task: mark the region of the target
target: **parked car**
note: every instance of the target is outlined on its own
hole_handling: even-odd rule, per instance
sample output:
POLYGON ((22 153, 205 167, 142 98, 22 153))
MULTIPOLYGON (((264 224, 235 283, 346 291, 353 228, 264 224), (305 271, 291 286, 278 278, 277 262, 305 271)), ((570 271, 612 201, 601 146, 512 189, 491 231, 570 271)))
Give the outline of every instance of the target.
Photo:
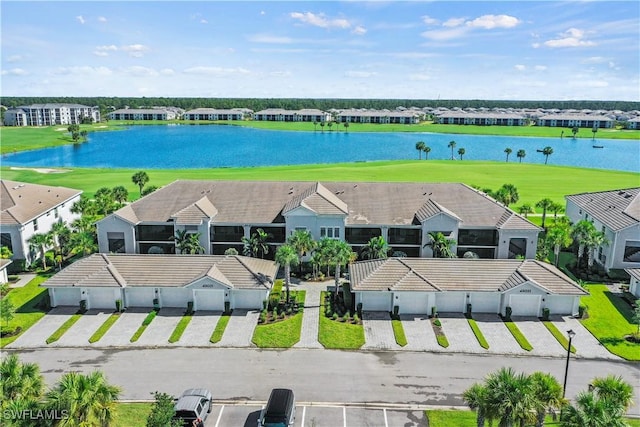
POLYGON ((184 427, 192 427, 195 419, 199 418, 205 421, 212 409, 212 393, 208 390, 203 388, 186 389, 176 401, 175 406, 175 411, 174 419, 178 419, 182 421, 184 427))
POLYGON ((277 388, 272 390, 267 404, 262 410, 258 422, 258 427, 286 427, 293 426, 295 421, 295 399, 293 390, 277 388))

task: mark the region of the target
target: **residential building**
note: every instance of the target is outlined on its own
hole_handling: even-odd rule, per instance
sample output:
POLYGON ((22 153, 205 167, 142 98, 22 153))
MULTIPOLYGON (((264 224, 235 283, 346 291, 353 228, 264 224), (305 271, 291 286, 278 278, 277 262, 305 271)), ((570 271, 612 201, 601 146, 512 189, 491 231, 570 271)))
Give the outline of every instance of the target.
POLYGON ((635 117, 626 121, 625 124, 626 129, 635 130, 640 129, 640 117, 635 117))
POLYGON ((336 117, 336 121, 343 123, 365 123, 388 124, 418 124, 425 115, 416 111, 398 111, 376 110, 359 110, 353 109, 351 110, 342 110, 336 117))
POLYGON ((267 299, 278 268, 275 262, 239 256, 183 255, 94 254, 75 262, 40 285, 48 289, 52 306, 79 306, 81 299, 85 301, 87 309, 115 309, 117 300, 121 301, 123 307, 176 307, 187 308, 190 302, 195 310, 225 310, 225 303, 232 309, 262 309, 262 302, 267 299))
POLYGON ((0 259, 0 284, 3 284, 8 283, 8 276, 7 269, 12 262, 12 260, 8 259, 0 259))
POLYGON ((633 268, 624 270, 630 275, 630 281, 629 292, 636 297, 640 299, 640 268, 633 268))
POLYGON ((360 251, 372 237, 382 236, 394 250, 413 257, 432 257, 429 232, 441 232, 456 242, 452 250, 461 257, 467 252, 473 252, 481 258, 535 258, 540 228, 483 193, 463 184, 439 183, 328 182, 208 181, 186 181, 178 180, 111 214, 97 223, 99 252, 142 253, 175 253, 175 245, 171 238, 180 230, 199 234, 201 244, 207 254, 222 254, 231 246, 242 252, 242 237, 248 238, 260 228, 270 235, 268 242, 272 247, 269 256, 297 229, 308 230, 316 241, 324 237, 344 240, 351 244, 355 251, 360 251))
POLYGON ((250 114, 252 110, 240 109, 223 109, 201 108, 191 110, 187 111, 183 114, 182 119, 191 121, 196 120, 209 120, 213 121, 222 120, 244 120, 246 114, 250 114))
POLYGON ((583 220, 591 221, 597 230, 604 232, 609 243, 594 249, 594 258, 596 262, 603 266, 605 270, 615 269, 640 268, 640 187, 616 190, 578 194, 566 196, 566 216, 574 223, 583 220))
POLYGON ((296 122, 318 122, 318 123, 331 121, 331 114, 317 109, 284 110, 286 109, 271 108, 259 111, 253 114, 253 120, 260 121, 273 121, 296 122))
POLYGON ((471 125, 475 125, 488 126, 492 125, 501 126, 523 126, 527 124, 527 119, 523 114, 509 113, 504 113, 482 112, 478 113, 474 112, 466 112, 461 110, 459 111, 448 111, 437 115, 435 121, 440 124, 471 125))
POLYGON ((48 186, 4 180, 0 180, 0 198, 1 212, 0 216, 1 246, 7 246, 13 253, 13 260, 24 260, 27 266, 39 255, 29 247, 29 240, 35 233, 48 233, 55 222, 65 222, 69 224, 81 215, 70 212, 72 205, 80 199, 81 190, 59 187, 48 186))
POLYGON ((541 316, 544 308, 554 315, 577 315, 581 296, 589 295, 584 289, 552 265, 532 259, 520 260, 444 259, 410 258, 389 258, 367 261, 358 261, 349 266, 351 290, 355 293, 355 302, 362 305, 362 309, 368 311, 392 311, 396 305, 400 313, 431 314, 433 311, 463 313, 470 309, 471 313, 495 313, 505 315, 509 306, 513 316, 541 316))
POLYGON ((615 124, 615 120, 605 116, 578 114, 551 114, 539 117, 537 121, 537 126, 556 127, 564 127, 571 128, 575 127, 582 128, 596 129, 601 128, 613 128, 615 124))
POLYGON ((63 125, 80 124, 88 120, 95 123, 100 121, 100 112, 98 107, 93 107, 77 104, 33 104, 9 109, 5 112, 3 121, 6 126, 44 126, 63 125))
POLYGON ((119 109, 111 112, 107 115, 110 120, 163 120, 175 120, 179 115, 175 109, 150 108, 146 109, 138 109, 129 108, 125 109, 119 109))

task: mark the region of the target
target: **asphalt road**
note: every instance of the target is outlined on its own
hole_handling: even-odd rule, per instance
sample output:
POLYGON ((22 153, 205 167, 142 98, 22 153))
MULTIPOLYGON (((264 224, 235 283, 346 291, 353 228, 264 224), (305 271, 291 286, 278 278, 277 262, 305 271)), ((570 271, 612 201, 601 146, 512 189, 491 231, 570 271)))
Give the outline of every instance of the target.
MULTIPOLYGON (((211 389, 216 400, 250 401, 265 401, 272 387, 294 388, 298 402, 331 403, 378 403, 423 406, 462 406, 461 393, 476 381, 481 381, 486 374, 505 366, 511 366, 517 371, 532 372, 538 370, 552 373, 562 383, 565 367, 565 358, 524 357, 416 352, 353 352, 309 349, 267 350, 218 348, 214 349, 183 348, 165 349, 83 349, 50 348, 17 351, 22 361, 38 363, 48 385, 52 385, 64 372, 75 371, 90 372, 97 369, 103 371, 110 382, 123 387, 122 400, 149 400, 153 391, 158 390, 177 395, 187 388, 204 387, 211 389)), ((629 415, 640 416, 640 364, 635 363, 577 358, 570 361, 567 390, 567 397, 572 398, 580 391, 586 390, 592 378, 609 374, 620 375, 635 388, 635 404, 629 415)))

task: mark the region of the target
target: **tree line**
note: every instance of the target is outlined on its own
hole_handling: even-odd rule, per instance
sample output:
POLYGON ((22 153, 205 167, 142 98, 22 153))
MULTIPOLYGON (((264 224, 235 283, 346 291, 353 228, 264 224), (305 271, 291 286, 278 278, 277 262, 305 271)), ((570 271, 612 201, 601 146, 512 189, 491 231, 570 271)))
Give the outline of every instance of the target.
POLYGON ((269 108, 297 109, 310 108, 323 110, 360 108, 373 109, 387 109, 394 110, 399 107, 436 108, 521 108, 615 110, 627 111, 640 110, 640 102, 622 101, 569 100, 559 101, 505 100, 489 100, 475 99, 471 100, 411 99, 334 99, 322 98, 318 99, 296 98, 209 98, 187 97, 3 97, 2 103, 6 107, 44 103, 72 103, 99 107, 102 115, 116 109, 122 108, 176 107, 188 110, 196 108, 216 108, 220 109, 247 108, 257 111, 269 108))

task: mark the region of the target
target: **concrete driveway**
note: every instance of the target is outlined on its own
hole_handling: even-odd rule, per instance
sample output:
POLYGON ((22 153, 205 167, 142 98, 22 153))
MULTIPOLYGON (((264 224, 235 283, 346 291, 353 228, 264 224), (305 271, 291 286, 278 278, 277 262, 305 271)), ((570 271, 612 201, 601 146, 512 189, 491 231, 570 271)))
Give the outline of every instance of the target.
POLYGON ((566 351, 538 318, 534 317, 523 317, 515 316, 511 318, 533 347, 533 349, 528 353, 532 355, 547 356, 562 356, 566 355, 566 351))
POLYGON ((407 345, 403 349, 415 351, 442 351, 446 350, 438 344, 433 329, 431 325, 431 321, 427 315, 421 314, 402 314, 400 316, 407 341, 407 345))
POLYGON ((256 310, 250 310, 234 309, 226 329, 220 342, 215 344, 215 346, 226 347, 253 347, 252 338, 260 313, 256 310))
POLYGON ((78 307, 72 306, 61 306, 50 310, 47 314, 12 343, 7 346, 9 348, 30 348, 47 347, 46 340, 63 324, 74 314, 78 311, 78 307))
POLYGON ((140 346, 165 346, 170 345, 168 341, 172 333, 182 317, 183 317, 185 310, 184 308, 162 308, 137 341, 131 345, 140 346))
POLYGON ((449 347, 444 350, 454 352, 479 353, 486 353, 487 351, 480 346, 464 315, 460 313, 440 313, 439 316, 443 329, 449 343, 449 347))
POLYGON ((220 311, 196 311, 181 338, 176 344, 180 346, 208 346, 213 345, 210 341, 211 336, 222 314, 220 311))
POLYGON ((59 340, 49 345, 51 346, 64 347, 85 347, 90 345, 89 339, 96 331, 107 319, 113 312, 112 310, 96 309, 87 311, 83 316, 82 314, 79 319, 59 340))
POLYGON ((128 308, 125 312, 120 314, 119 318, 98 342, 91 344, 94 347, 117 347, 130 346, 131 344, 130 339, 141 324, 150 311, 152 309, 142 308, 128 308))
MULTIPOLYGON (((482 332, 489 345, 489 351, 493 353, 508 354, 527 354, 526 350, 522 349, 502 320, 498 314, 474 314, 473 316, 479 328, 482 332)), ((477 341, 474 334, 474 339, 477 341)))
POLYGON ((397 350, 402 348, 396 343, 390 316, 388 312, 374 311, 364 311, 362 314, 362 319, 365 337, 365 343, 362 349, 374 349, 397 350))

